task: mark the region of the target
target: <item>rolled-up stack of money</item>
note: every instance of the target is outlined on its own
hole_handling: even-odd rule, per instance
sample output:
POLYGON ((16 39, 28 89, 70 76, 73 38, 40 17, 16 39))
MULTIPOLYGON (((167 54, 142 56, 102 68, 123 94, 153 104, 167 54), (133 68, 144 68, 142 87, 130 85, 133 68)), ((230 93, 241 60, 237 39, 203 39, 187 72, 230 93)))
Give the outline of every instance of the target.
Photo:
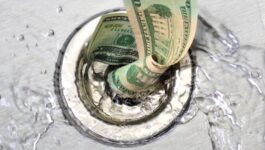
POLYGON ((102 62, 108 64, 122 66, 117 69, 112 71, 108 74, 107 81, 111 89, 116 93, 124 97, 134 97, 137 93, 147 91, 154 88, 159 78, 170 66, 175 64, 181 60, 187 53, 191 45, 195 35, 197 20, 197 5, 196 0, 124 0, 127 11, 127 13, 118 13, 108 14, 102 17, 95 31, 88 47, 90 53, 88 55, 89 59, 92 60, 102 62))

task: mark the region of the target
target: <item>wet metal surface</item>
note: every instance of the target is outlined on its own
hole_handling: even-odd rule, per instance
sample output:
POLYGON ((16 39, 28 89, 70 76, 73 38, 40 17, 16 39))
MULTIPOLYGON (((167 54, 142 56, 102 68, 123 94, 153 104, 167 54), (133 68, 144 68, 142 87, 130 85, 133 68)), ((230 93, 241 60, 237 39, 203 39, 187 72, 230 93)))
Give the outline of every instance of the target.
POLYGON ((83 134, 89 137, 105 144, 109 144, 119 146, 132 146, 138 144, 144 144, 160 136, 171 129, 174 125, 178 123, 181 116, 187 108, 192 95, 194 78, 194 65, 191 60, 191 56, 187 55, 180 63, 170 68, 161 79, 161 84, 163 84, 159 90, 149 95, 139 95, 136 99, 123 102, 128 104, 124 104, 117 102, 117 98, 111 96, 106 88, 106 83, 104 79, 100 79, 99 75, 106 72, 108 66, 98 62, 88 63, 92 61, 86 61, 84 54, 90 52, 85 52, 85 46, 89 39, 97 24, 100 15, 107 13, 116 13, 112 10, 97 15, 96 15, 77 28, 69 38, 69 41, 66 42, 57 62, 57 67, 54 80, 59 102, 67 119, 74 124, 77 129, 83 134), (138 101, 133 105, 128 105, 130 101, 138 101))
MULTIPOLYGON (((189 108, 182 118, 180 118, 181 123, 168 133, 151 143, 135 148, 141 150, 161 149, 198 150, 224 149, 239 150, 247 150, 251 149, 262 150, 265 146, 265 120, 264 116, 265 110, 264 97, 265 87, 264 83, 265 65, 265 45, 264 4, 263 0, 246 0, 242 1, 236 0, 225 1, 221 0, 199 0, 201 22, 198 27, 197 34, 193 49, 197 61, 194 97, 189 108)), ((21 2, 20 0, 0 0, 0 31, 1 35, 0 44, 0 149, 9 150, 69 150, 82 150, 91 147, 100 150, 111 150, 119 148, 104 145, 84 136, 77 131, 73 122, 69 122, 63 115, 62 110, 59 106, 57 96, 54 90, 54 73, 57 67, 56 62, 63 44, 75 28, 93 15, 112 8, 123 7, 122 0, 114 0, 110 1, 104 0, 79 0, 71 1, 61 0, 57 1, 47 0, 30 0, 21 2)))

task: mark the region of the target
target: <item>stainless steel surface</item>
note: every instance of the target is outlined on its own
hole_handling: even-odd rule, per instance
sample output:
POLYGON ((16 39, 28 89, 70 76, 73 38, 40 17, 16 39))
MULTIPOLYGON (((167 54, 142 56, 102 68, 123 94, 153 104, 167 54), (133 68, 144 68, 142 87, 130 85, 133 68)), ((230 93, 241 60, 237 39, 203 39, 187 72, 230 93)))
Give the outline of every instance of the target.
MULTIPOLYGON (((264 0, 232 0, 228 1, 218 0, 199 0, 200 14, 210 24, 216 29, 214 30, 200 30, 196 39, 201 39, 200 43, 207 45, 206 51, 196 50, 197 64, 197 76, 196 80, 197 86, 194 101, 188 112, 183 118, 183 123, 152 143, 131 149, 148 150, 159 149, 200 150, 221 149, 262 150, 265 146, 265 131, 264 76, 265 72, 264 61, 265 34, 264 17, 264 0), (220 33, 221 37, 217 38, 215 32, 220 33), (226 28, 233 33, 231 35, 226 28), (231 56, 231 48, 234 54, 231 56)), ((60 0, 56 1, 48 0, 28 0, 24 1, 16 0, 0 0, 0 95, 0 149, 23 150, 37 149, 42 150, 80 150, 87 149, 110 150, 119 148, 103 145, 83 136, 65 119, 58 104, 53 85, 55 66, 61 47, 74 28, 96 13, 116 7, 123 7, 122 0, 78 0, 72 1, 60 0)))
POLYGON ((101 80, 94 78, 100 74, 104 74, 108 66, 98 62, 85 61, 88 56, 84 56, 84 54, 89 54, 84 47, 89 43, 89 39, 95 29, 101 15, 108 13, 116 13, 117 11, 110 10, 97 14, 76 29, 65 44, 57 61, 58 68, 55 75, 55 83, 59 92, 58 99, 62 107, 66 117, 69 121, 74 123, 76 128, 83 134, 95 140, 106 144, 110 144, 118 146, 132 146, 138 144, 145 144, 158 137, 171 129, 175 124, 179 124, 179 119, 188 106, 192 95, 194 83, 194 68, 189 54, 178 64, 167 71, 168 76, 164 76, 165 80, 160 83, 164 85, 157 91, 149 95, 141 95, 135 99, 141 103, 133 106, 113 102, 113 98, 107 92, 105 80, 101 80), (98 70, 96 75, 94 70, 98 70))

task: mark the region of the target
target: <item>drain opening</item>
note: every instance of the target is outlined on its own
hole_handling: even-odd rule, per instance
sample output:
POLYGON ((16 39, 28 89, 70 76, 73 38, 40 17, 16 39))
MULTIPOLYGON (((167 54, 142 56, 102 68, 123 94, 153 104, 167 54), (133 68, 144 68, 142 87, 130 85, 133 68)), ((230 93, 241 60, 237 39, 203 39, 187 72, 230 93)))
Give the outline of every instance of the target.
POLYGON ((113 95, 106 84, 104 75, 105 71, 112 68, 101 63, 93 63, 83 57, 83 48, 89 41, 89 39, 101 15, 108 13, 114 13, 121 10, 117 9, 104 12, 96 15, 79 26, 71 35, 66 42, 58 59, 55 75, 55 89, 58 93, 59 102, 67 119, 74 124, 77 129, 83 134, 89 137, 105 144, 109 144, 119 146, 131 146, 139 144, 144 144, 158 137, 174 126, 189 104, 193 89, 194 75, 193 61, 190 53, 179 64, 172 67, 160 78, 162 86, 159 90, 143 98, 144 100, 124 98, 119 97, 119 95, 113 95))

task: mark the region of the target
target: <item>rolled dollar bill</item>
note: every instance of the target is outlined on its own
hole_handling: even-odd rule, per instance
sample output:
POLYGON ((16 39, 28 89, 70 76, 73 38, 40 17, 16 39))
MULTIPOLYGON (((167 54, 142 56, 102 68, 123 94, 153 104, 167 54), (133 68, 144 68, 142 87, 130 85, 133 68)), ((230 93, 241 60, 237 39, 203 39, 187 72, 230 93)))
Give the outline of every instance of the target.
POLYGON ((109 73, 108 75, 108 79, 109 85, 111 88, 113 90, 118 94, 125 97, 135 96, 138 93, 153 89, 157 81, 167 68, 167 67, 162 66, 155 61, 154 60, 150 54, 149 56, 145 57, 127 65, 109 73))
POLYGON ((86 48, 86 56, 89 61, 96 61, 104 63, 111 65, 123 65, 134 62, 138 59, 138 53, 136 47, 135 38, 130 25, 127 14, 123 13, 117 13, 113 14, 109 14, 102 16, 96 28, 95 32, 94 32, 88 45, 86 48))
POLYGON ((158 56, 158 63, 163 64, 169 66, 179 61, 187 52, 194 38, 195 33, 197 24, 197 5, 196 0, 124 0, 128 15, 131 26, 135 35, 138 50, 140 58, 145 57, 149 55, 154 55, 154 54, 158 56))
POLYGON ((131 64, 122 67, 112 72, 108 76, 108 81, 110 86, 113 90, 121 95, 129 96, 134 96, 135 93, 146 90, 154 85, 161 74, 170 66, 181 60, 186 54, 194 38, 197 24, 197 9, 196 0, 124 0, 132 29, 135 35, 137 47, 139 55, 139 60, 131 64))
POLYGON ((120 13, 104 15, 101 19, 91 39, 87 52, 88 60, 98 61, 104 63, 112 65, 124 65, 108 74, 107 80, 112 90, 122 96, 131 97, 140 92, 146 91, 154 88, 159 78, 169 66, 175 64, 185 56, 194 38, 197 24, 197 7, 196 0, 124 0, 127 10, 127 14, 120 13))

